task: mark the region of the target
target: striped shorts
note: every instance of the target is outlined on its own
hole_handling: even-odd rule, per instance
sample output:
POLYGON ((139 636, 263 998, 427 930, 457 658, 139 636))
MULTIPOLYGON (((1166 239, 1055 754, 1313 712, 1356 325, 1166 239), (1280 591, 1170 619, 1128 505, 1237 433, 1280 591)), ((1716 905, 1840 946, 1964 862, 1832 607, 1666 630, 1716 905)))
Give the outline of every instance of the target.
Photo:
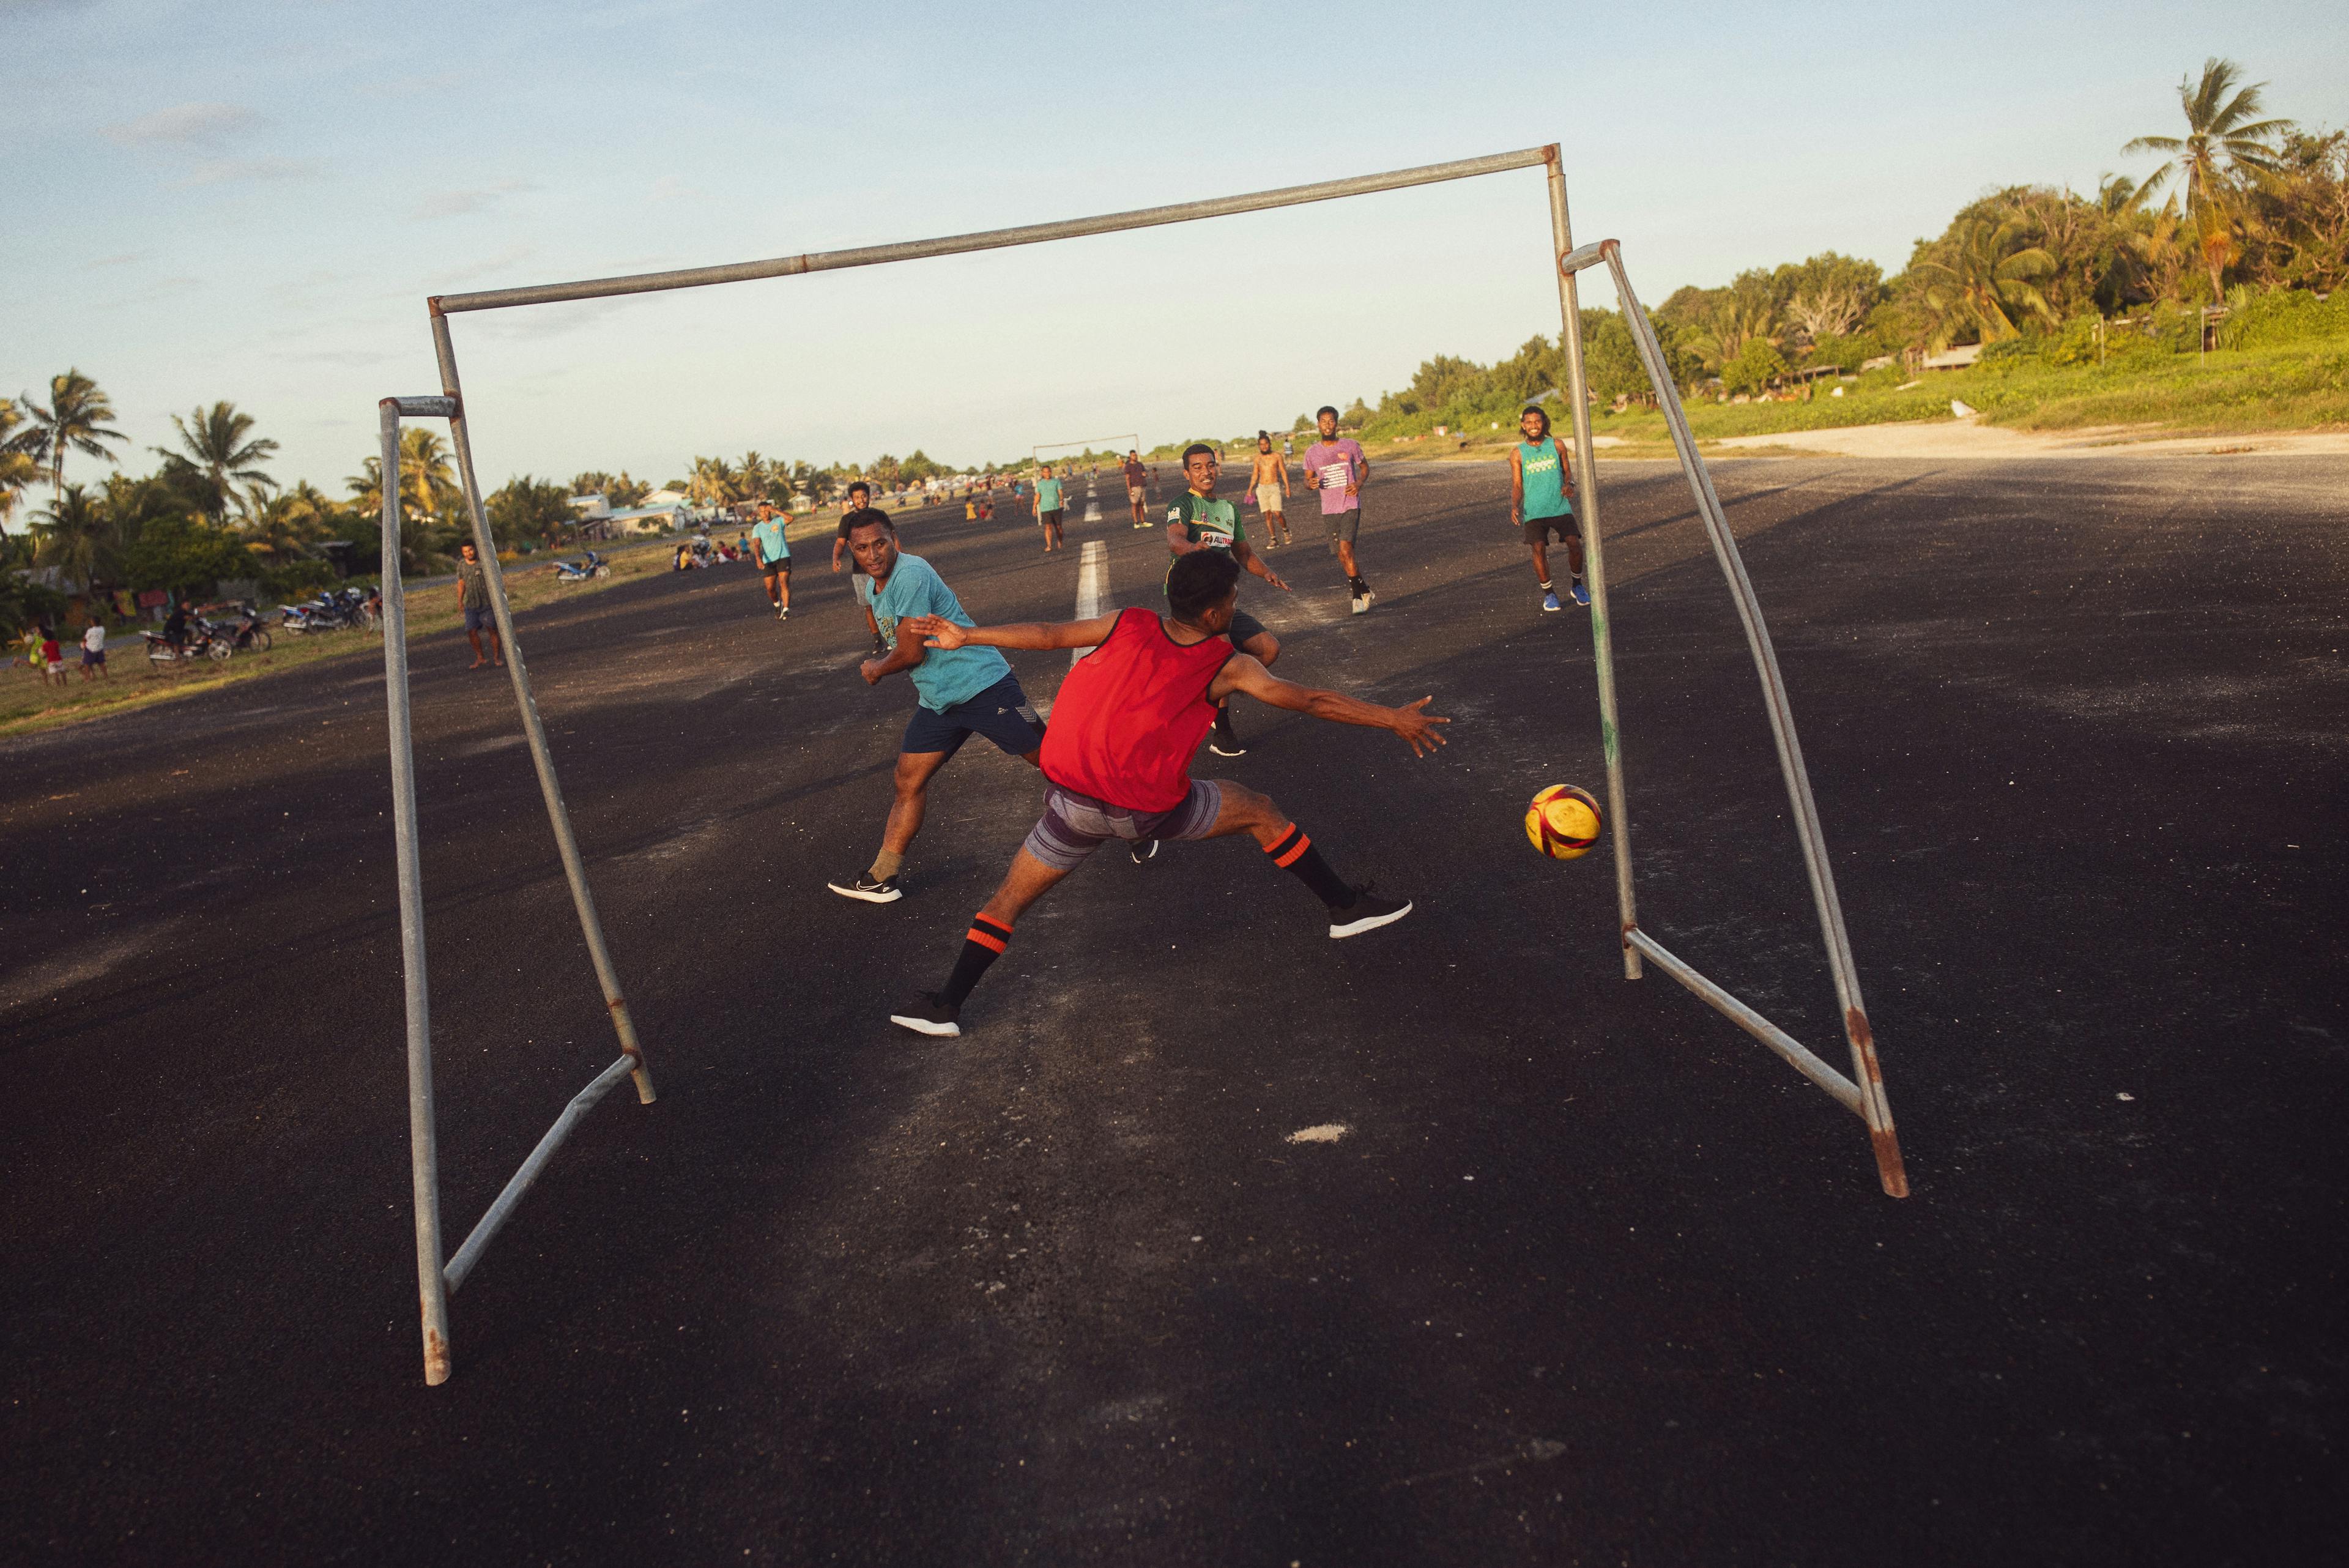
POLYGON ((1126 841, 1200 839, 1208 836, 1220 814, 1223 790, 1216 780, 1194 780, 1185 799, 1169 810, 1156 813, 1132 811, 1054 784, 1048 791, 1043 815, 1024 842, 1025 851, 1047 866, 1063 872, 1072 870, 1102 844, 1113 838, 1126 841))

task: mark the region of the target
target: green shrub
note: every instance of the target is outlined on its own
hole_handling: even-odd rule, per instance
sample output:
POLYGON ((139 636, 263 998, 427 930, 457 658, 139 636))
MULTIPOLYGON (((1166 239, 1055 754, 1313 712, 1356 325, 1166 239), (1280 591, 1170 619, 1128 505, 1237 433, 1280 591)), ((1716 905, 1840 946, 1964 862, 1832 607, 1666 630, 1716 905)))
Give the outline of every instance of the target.
POLYGON ((2224 349, 2283 347, 2349 334, 2349 291, 2337 292, 2323 302, 2305 290, 2282 289, 2258 291, 2240 288, 2229 294, 2230 315, 2216 327, 2217 345, 2224 349))
POLYGON ((1748 340, 1722 369, 1723 386, 1731 393, 1761 391, 1775 379, 1787 373, 1787 366, 1776 348, 1764 338, 1755 337, 1748 340))

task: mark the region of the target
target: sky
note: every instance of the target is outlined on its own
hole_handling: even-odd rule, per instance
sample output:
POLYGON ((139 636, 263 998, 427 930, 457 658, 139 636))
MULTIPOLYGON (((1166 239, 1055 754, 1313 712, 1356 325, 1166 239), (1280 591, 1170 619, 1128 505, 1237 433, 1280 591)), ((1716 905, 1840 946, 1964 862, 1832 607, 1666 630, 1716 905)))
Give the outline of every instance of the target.
MULTIPOLYGON (((2010 182, 2095 183, 2156 161, 2119 154, 2129 138, 2180 129, 2175 84, 2220 54, 2267 84, 2269 111, 2322 126, 2349 125, 2349 5, 2328 4, 1903 4, 1446 6, 1359 4, 1319 13, 1221 4, 754 5, 700 0, 486 5, 0 1, 0 101, 11 105, 10 219, 0 226, 0 395, 38 391, 69 365, 95 378, 115 401, 129 469, 144 472, 179 413, 226 398, 282 445, 272 472, 338 493, 373 448, 377 398, 438 391, 426 295, 745 260, 1081 216, 1561 142, 1577 240, 1617 237, 1643 300, 1833 248, 1897 269, 1968 200, 2010 182)), ((1034 247, 645 296, 463 316, 451 322, 483 482, 622 468, 653 483, 682 476, 696 452, 829 462, 923 450, 954 463, 1009 457, 1037 444, 1137 434, 1145 443, 1287 424, 1300 411, 1400 386, 1434 353, 1490 360, 1559 327, 1541 175, 1530 170, 1372 197, 1034 247)), ((1595 274, 1584 303, 1614 303, 1595 274)))

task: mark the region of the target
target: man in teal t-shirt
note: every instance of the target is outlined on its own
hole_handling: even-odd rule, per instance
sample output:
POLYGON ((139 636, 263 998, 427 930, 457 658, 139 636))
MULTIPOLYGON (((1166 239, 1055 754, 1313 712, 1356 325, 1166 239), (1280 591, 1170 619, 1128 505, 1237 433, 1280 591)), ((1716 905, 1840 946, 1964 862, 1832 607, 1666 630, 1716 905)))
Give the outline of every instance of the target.
POLYGON ((1064 511, 1061 482, 1050 465, 1043 466, 1034 490, 1032 509, 1045 534, 1044 548, 1047 553, 1063 547, 1062 528, 1064 511))
MULTIPOLYGON (((1247 540, 1245 527, 1234 504, 1215 495, 1221 464, 1214 447, 1195 442, 1184 452, 1184 472, 1189 487, 1166 512, 1166 534, 1174 558, 1202 548, 1227 551, 1243 568, 1287 592, 1289 586, 1269 568, 1247 540)), ((1235 609, 1227 634, 1232 645, 1269 667, 1279 653, 1279 641, 1253 617, 1235 609)), ((1210 747, 1217 755, 1238 756, 1247 751, 1237 736, 1226 704, 1218 704, 1210 747)))
POLYGON ((762 503, 760 507, 760 520, 750 532, 750 547, 757 559, 768 597, 775 607, 778 620, 787 620, 789 609, 790 548, 784 533, 789 517, 779 514, 771 505, 762 503))
POLYGON ((842 520, 856 566, 874 580, 872 613, 890 652, 864 661, 860 671, 870 685, 901 670, 909 674, 917 694, 917 705, 905 732, 894 775, 895 794, 879 854, 866 873, 828 882, 831 890, 866 902, 889 903, 903 897, 898 877, 907 850, 923 824, 927 783, 973 733, 983 735, 1006 753, 1037 764, 1044 727, 1001 654, 991 648, 926 649, 920 636, 900 628, 915 617, 934 616, 965 627, 975 625, 949 587, 925 559, 899 551, 894 521, 880 510, 864 507, 842 520))
POLYGON ((1521 524, 1543 596, 1542 610, 1557 612, 1562 607, 1547 565, 1547 545, 1553 531, 1567 544, 1572 576, 1571 597, 1578 606, 1588 606, 1591 597, 1582 579, 1583 547, 1574 515, 1572 475, 1561 446, 1551 435, 1547 412, 1537 405, 1526 408, 1520 418, 1523 441, 1512 449, 1512 524, 1521 524))

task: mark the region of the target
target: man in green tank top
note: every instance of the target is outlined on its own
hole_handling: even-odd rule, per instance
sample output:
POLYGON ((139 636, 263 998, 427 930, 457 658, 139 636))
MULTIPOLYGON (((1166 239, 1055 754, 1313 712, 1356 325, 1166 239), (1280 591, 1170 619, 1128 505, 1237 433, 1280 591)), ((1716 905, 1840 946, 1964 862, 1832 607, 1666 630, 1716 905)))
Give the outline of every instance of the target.
MULTIPOLYGON (((1183 465, 1188 489, 1166 512, 1166 530, 1171 553, 1169 577, 1175 559, 1198 549, 1225 550, 1244 568, 1277 588, 1288 592, 1288 585, 1272 571, 1248 543, 1236 506, 1215 494, 1221 463, 1214 447, 1196 442, 1185 451, 1183 465)), ((1279 641, 1252 617, 1236 610, 1227 634, 1232 645, 1268 667, 1278 656, 1279 641)), ((1218 756, 1239 756, 1247 750, 1237 739, 1226 704, 1218 704, 1210 747, 1218 756)))
POLYGON ((1527 406, 1521 418, 1522 441, 1512 449, 1512 524, 1522 526, 1543 596, 1542 610, 1557 611, 1562 607, 1547 563, 1547 545, 1553 531, 1567 544, 1571 572, 1571 597, 1578 605, 1588 607, 1591 598, 1582 579, 1583 548, 1573 509, 1574 483, 1560 444, 1551 436, 1548 417, 1541 406, 1527 406))

